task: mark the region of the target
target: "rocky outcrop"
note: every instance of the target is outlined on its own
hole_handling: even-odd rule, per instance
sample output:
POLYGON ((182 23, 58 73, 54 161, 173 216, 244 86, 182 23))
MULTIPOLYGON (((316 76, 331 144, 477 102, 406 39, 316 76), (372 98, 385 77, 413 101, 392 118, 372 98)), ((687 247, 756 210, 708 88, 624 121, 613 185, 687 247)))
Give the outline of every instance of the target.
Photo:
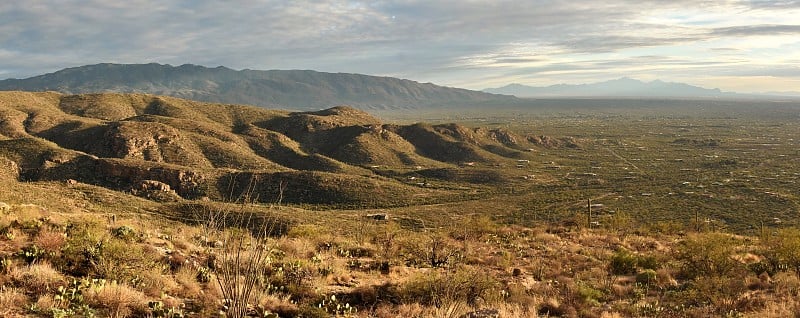
POLYGON ((146 122, 118 122, 113 124, 105 135, 105 139, 108 140, 110 148, 110 156, 117 158, 135 158, 158 162, 164 162, 162 152, 163 146, 173 144, 180 138, 180 134, 178 130, 174 128, 160 123, 146 122))
POLYGON ((580 146, 574 138, 568 137, 563 138, 559 139, 548 136, 528 136, 527 139, 532 144, 548 148, 562 147, 571 148, 580 148, 580 146))
POLYGON ((518 140, 517 136, 506 130, 502 129, 492 129, 487 134, 489 138, 505 145, 510 147, 518 145, 518 140))
POLYGON ((172 191, 185 198, 197 198, 202 196, 201 185, 205 180, 204 176, 198 173, 179 166, 145 164, 141 163, 131 164, 125 161, 110 159, 99 159, 97 166, 97 174, 102 176, 107 180, 111 180, 119 188, 124 188, 143 187, 161 189, 172 191))
POLYGON ((142 180, 131 186, 131 193, 135 195, 162 202, 172 202, 179 201, 180 197, 168 184, 154 180, 142 180))

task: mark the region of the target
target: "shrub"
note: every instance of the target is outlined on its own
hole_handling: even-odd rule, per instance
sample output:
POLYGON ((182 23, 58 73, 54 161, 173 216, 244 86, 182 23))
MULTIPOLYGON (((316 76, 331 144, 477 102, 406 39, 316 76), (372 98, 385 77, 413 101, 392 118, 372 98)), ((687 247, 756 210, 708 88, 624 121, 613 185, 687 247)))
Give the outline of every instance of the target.
POLYGON ((761 265, 754 265, 753 270, 761 270, 773 274, 779 271, 791 270, 800 275, 800 230, 794 228, 778 229, 776 235, 767 239, 764 244, 765 248, 764 254, 765 259, 761 265))
POLYGON ((137 235, 135 230, 132 228, 124 225, 113 229, 111 232, 114 237, 127 241, 133 241, 137 239, 137 235))
POLYGON ((320 226, 311 224, 300 224, 289 229, 285 236, 292 238, 302 238, 313 239, 328 234, 328 231, 324 228, 320 226))
POLYGON ((67 237, 64 246, 61 251, 61 257, 53 260, 54 264, 61 270, 70 275, 79 277, 88 275, 94 270, 94 266, 100 259, 103 246, 102 234, 105 230, 94 225, 85 223, 83 224, 74 224, 68 225, 66 233, 67 237))
POLYGON ((99 254, 92 265, 93 273, 103 278, 137 285, 140 280, 139 273, 151 268, 156 267, 160 265, 160 261, 156 259, 156 255, 151 253, 146 253, 143 249, 142 245, 132 243, 116 238, 111 238, 101 241, 98 250, 99 254))
POLYGON ((464 257, 460 246, 456 246, 452 240, 448 236, 436 233, 433 234, 419 236, 411 239, 407 239, 403 241, 402 253, 406 255, 406 260, 409 264, 428 266, 434 268, 454 265, 464 257))
POLYGON ((740 298, 742 293, 746 291, 746 285, 744 280, 739 277, 711 276, 698 277, 692 281, 687 291, 694 291, 691 295, 693 300, 684 299, 690 304, 693 302, 697 305, 711 305, 714 309, 720 313, 726 313, 736 309, 736 300, 740 298))
POLYGON ((481 271, 469 269, 459 269, 453 272, 433 272, 419 275, 409 280, 402 288, 402 294, 406 302, 417 302, 428 305, 433 305, 439 307, 448 302, 453 302, 462 301, 472 305, 479 299, 487 300, 493 297, 499 297, 499 284, 494 278, 481 271))
POLYGON ((637 266, 643 269, 656 270, 660 267, 658 259, 655 256, 651 255, 637 255, 637 266))
POLYGON ((47 229, 40 231, 34 239, 34 244, 42 249, 49 255, 53 256, 60 252, 64 246, 66 242, 66 237, 63 232, 47 229))
POLYGON ((474 240, 479 239, 485 235, 498 232, 497 231, 498 226, 486 215, 473 215, 464 222, 461 228, 454 229, 450 234, 453 238, 461 240, 474 240))
POLYGON ((687 277, 692 278, 706 276, 723 276, 728 274, 736 268, 740 263, 731 258, 738 241, 729 235, 720 233, 705 233, 703 234, 694 234, 689 236, 679 244, 676 254, 676 259, 683 263, 683 272, 687 277))
POLYGON ((651 269, 646 269, 636 274, 636 282, 639 284, 647 286, 656 283, 657 279, 657 274, 655 270, 651 269))
POLYGON ((609 266, 612 273, 616 275, 630 275, 635 273, 637 269, 637 262, 638 260, 636 256, 626 250, 620 250, 612 256, 609 266))

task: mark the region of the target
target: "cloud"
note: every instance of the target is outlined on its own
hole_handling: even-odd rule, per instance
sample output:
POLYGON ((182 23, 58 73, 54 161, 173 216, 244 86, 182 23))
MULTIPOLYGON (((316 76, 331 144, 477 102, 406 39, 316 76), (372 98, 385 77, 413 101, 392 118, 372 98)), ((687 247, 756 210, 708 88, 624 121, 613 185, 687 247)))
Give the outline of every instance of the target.
POLYGON ((662 72, 679 68, 690 70, 712 62, 727 63, 735 58, 757 64, 750 48, 737 47, 734 41, 746 36, 797 35, 800 29, 791 19, 800 13, 800 1, 662 1, 658 0, 568 1, 378 0, 374 1, 250 0, 225 1, 211 0, 184 0, 168 1, 146 0, 111 1, 99 0, 44 0, 40 1, 7 1, 0 3, 0 70, 5 76, 26 77, 73 66, 103 62, 222 65, 238 69, 312 69, 337 72, 352 72, 403 77, 446 84, 466 84, 478 89, 483 82, 527 74, 572 74, 567 79, 580 77, 617 76, 620 69, 637 71, 645 68, 662 72), (722 59, 717 54, 731 55, 722 59))
POLYGON ((777 9, 796 8, 800 8, 800 1, 794 0, 752 0, 744 2, 752 8, 763 9, 777 9))
POLYGON ((737 26, 714 29, 711 33, 714 35, 723 36, 749 36, 772 35, 787 35, 800 34, 800 25, 748 25, 746 26, 737 26))

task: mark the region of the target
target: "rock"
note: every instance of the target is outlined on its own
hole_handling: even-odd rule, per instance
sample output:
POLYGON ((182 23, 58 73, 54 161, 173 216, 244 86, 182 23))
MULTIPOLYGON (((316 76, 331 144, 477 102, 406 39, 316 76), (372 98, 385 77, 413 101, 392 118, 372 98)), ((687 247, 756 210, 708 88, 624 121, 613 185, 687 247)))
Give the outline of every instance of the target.
POLYGON ((172 191, 169 185, 159 181, 153 180, 142 180, 134 187, 136 190, 143 191, 157 191, 168 192, 172 191))
POLYGON ((11 160, 4 157, 0 157, 0 180, 18 180, 20 171, 18 164, 14 161, 11 160))
POLYGON ((470 312, 460 316, 459 318, 498 318, 500 317, 498 309, 482 309, 476 311, 470 312))
POLYGON ((12 207, 8 204, 4 202, 0 202, 0 212, 5 213, 6 213, 10 212, 11 208, 12 207))
POLYGON ((100 159, 97 164, 96 175, 101 176, 105 179, 111 180, 115 180, 119 185, 130 184, 134 185, 133 190, 137 185, 154 186, 160 189, 166 189, 162 185, 151 182, 153 181, 158 182, 167 186, 178 195, 185 198, 195 198, 201 195, 199 188, 204 179, 202 175, 193 171, 157 164, 149 163, 137 165, 123 161, 112 159, 100 159))
POLYGON ((73 179, 67 179, 66 182, 67 185, 73 185, 77 184, 77 181, 73 179))
POLYGON ((375 214, 369 214, 365 216, 369 218, 370 218, 377 221, 385 221, 389 219, 388 214, 382 213, 379 213, 375 214))
POLYGON ((493 139, 507 146, 514 146, 518 144, 517 137, 509 131, 502 129, 494 129, 489 131, 488 136, 493 139))
POLYGON ((527 139, 530 142, 537 145, 549 148, 556 147, 560 146, 561 145, 560 141, 556 139, 549 136, 545 136, 543 135, 541 136, 528 136, 527 139))
POLYGON ((150 122, 127 122, 121 122, 113 123, 104 138, 109 141, 110 147, 110 156, 117 158, 135 158, 158 162, 163 162, 162 151, 162 146, 173 143, 180 138, 180 134, 178 130, 165 124, 150 122))

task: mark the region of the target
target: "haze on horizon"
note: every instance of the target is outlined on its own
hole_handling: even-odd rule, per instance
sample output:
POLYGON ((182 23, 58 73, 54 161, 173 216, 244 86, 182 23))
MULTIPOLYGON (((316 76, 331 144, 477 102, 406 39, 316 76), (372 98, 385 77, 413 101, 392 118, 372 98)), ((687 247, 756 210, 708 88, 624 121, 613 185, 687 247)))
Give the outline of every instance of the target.
POLYGON ((281 1, 277 0, 226 2, 204 0, 154 1, 47 0, 34 2, 10 1, 0 5, 0 78, 25 78, 69 67, 105 62, 221 65, 237 69, 305 69, 389 76, 477 90, 514 83, 541 86, 563 83, 578 84, 628 77, 649 81, 657 79, 744 93, 787 91, 800 91, 800 1, 787 0, 695 1, 523 1, 281 1))

